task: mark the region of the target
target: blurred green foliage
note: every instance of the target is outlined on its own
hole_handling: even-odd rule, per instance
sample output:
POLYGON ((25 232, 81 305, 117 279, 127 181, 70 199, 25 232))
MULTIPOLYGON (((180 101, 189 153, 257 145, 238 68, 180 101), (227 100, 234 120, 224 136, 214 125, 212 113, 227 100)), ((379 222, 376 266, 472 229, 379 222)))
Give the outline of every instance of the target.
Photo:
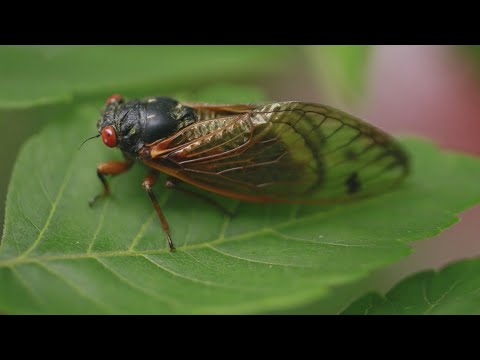
POLYGON ((360 102, 365 94, 365 83, 367 76, 367 66, 371 50, 370 46, 362 45, 354 45, 350 46, 338 45, 327 45, 325 46, 308 46, 304 47, 305 52, 320 92, 325 95, 325 101, 345 106, 360 102))
POLYGON ((285 65, 285 57, 289 52, 289 48, 273 46, 59 46, 23 47, 2 46, 0 50, 0 108, 18 108, 44 104, 72 101, 74 95, 104 94, 115 92, 154 90, 159 93, 166 93, 176 89, 214 83, 219 81, 247 79, 277 72, 285 65))

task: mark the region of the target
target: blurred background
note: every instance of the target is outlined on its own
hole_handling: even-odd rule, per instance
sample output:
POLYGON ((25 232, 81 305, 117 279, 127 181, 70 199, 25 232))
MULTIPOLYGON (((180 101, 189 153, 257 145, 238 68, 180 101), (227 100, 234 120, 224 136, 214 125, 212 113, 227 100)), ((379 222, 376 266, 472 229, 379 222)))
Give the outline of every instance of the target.
MULTIPOLYGON (((128 96, 189 94, 193 91, 210 86, 233 86, 248 87, 252 98, 239 98, 239 102, 250 102, 261 96, 269 100, 298 100, 325 103, 352 113, 396 135, 408 134, 429 138, 444 148, 480 155, 480 46, 330 46, 299 46, 277 47, 254 46, 178 47, 131 47, 111 49, 96 47, 0 47, 0 204, 0 220, 3 225, 5 196, 10 176, 18 151, 27 138, 40 131, 46 122, 68 109, 74 103, 95 101, 100 109, 105 98, 113 92, 121 92, 128 96), (87 82, 89 77, 97 78, 97 82, 87 82), (114 57, 111 52, 117 51, 121 56, 114 57), (57 93, 52 92, 53 88, 61 90, 57 93)), ((422 269, 437 268, 455 259, 478 256, 480 252, 476 223, 480 218, 480 206, 461 213, 461 221, 433 239, 416 242, 414 254, 396 265, 374 274, 362 284, 363 289, 370 288, 385 291, 405 275, 422 269)))

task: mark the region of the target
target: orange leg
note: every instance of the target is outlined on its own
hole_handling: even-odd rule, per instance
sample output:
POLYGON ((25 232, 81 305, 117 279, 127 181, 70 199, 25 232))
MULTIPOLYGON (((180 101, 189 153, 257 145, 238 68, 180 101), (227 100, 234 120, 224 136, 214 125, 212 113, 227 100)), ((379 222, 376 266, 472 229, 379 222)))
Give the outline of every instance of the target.
POLYGON ((156 174, 152 173, 145 178, 142 184, 143 187, 147 192, 150 198, 160 220, 162 225, 166 240, 171 251, 175 250, 170 234, 169 225, 152 190, 152 188, 156 182, 157 178, 156 174))
POLYGON ((93 206, 97 200, 110 194, 110 190, 109 185, 104 175, 117 175, 125 172, 131 168, 133 161, 128 159, 124 161, 111 161, 99 164, 97 167, 97 175, 101 181, 103 185, 103 192, 97 195, 91 200, 89 201, 89 205, 93 206))

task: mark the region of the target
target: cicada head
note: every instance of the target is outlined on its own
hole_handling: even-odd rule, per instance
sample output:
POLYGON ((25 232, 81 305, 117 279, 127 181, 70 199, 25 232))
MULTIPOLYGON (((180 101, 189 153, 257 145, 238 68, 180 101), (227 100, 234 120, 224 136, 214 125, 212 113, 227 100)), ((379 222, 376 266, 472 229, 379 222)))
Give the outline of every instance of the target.
POLYGON ((105 107, 102 113, 102 117, 97 123, 98 130, 105 145, 112 147, 118 147, 124 152, 134 156, 143 146, 165 138, 175 133, 181 125, 192 122, 196 120, 196 115, 192 108, 183 105, 173 99, 166 97, 152 97, 139 100, 133 100, 127 101, 121 96, 116 94, 109 97, 106 102, 105 107))

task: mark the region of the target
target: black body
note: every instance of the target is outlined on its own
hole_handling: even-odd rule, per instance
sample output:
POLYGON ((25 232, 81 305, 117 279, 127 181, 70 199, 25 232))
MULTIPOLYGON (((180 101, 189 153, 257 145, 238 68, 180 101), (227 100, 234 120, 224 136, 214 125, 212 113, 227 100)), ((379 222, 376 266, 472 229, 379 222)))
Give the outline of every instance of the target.
POLYGON ((112 126, 116 134, 118 147, 125 153, 135 157, 138 151, 145 145, 165 138, 173 134, 181 128, 189 125, 197 120, 197 115, 193 109, 183 105, 174 99, 166 97, 152 97, 139 100, 119 101, 107 104, 103 112, 102 117, 97 123, 97 127, 100 133, 105 126, 112 126))

